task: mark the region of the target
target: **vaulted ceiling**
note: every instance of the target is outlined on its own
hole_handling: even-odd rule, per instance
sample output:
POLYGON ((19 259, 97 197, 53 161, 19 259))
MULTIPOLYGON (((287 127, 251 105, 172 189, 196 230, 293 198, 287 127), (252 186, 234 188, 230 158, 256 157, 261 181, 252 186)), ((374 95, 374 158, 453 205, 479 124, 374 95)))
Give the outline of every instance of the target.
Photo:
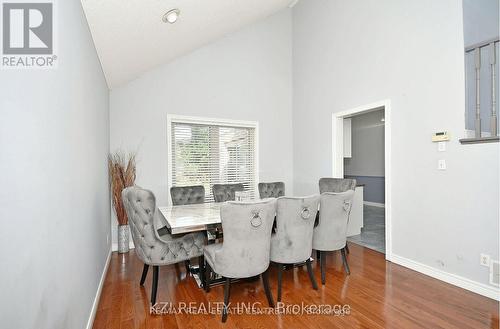
POLYGON ((107 81, 110 88, 114 88, 134 79, 143 73, 157 66, 168 62, 195 49, 256 21, 280 11, 296 1, 286 0, 103 0, 81 0, 107 81), (179 18, 175 24, 164 23, 161 18, 168 11, 177 7, 180 11, 179 18))

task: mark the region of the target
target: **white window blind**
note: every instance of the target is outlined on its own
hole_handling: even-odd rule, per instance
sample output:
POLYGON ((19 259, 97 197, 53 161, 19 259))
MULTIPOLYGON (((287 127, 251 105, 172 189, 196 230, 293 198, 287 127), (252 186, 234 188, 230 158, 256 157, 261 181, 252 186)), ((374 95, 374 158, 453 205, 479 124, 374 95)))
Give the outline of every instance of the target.
POLYGON ((206 202, 213 202, 212 185, 219 184, 242 183, 245 189, 253 199, 256 195, 256 183, 255 179, 256 169, 256 163, 255 127, 234 126, 212 123, 206 124, 171 121, 171 165, 171 186, 203 185, 205 188, 206 202))

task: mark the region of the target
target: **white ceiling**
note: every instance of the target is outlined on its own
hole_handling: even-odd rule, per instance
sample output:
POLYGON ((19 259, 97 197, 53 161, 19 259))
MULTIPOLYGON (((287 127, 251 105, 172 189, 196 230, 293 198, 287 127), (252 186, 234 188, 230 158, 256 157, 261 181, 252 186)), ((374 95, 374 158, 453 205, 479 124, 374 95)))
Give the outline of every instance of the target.
POLYGON ((296 1, 286 0, 81 0, 109 87, 114 88, 136 78, 146 71, 157 66, 168 62, 177 57, 187 53, 224 35, 272 14, 284 8, 296 1), (169 10, 177 7, 181 11, 178 21, 174 24, 162 23, 162 16, 169 10))

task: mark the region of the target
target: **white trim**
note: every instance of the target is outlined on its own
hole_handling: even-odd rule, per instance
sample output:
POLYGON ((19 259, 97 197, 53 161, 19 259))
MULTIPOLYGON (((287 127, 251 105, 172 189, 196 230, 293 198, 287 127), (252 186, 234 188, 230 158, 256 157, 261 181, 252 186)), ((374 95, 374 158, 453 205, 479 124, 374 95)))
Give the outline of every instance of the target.
POLYGON ((343 129, 343 117, 335 113, 332 116, 332 167, 332 173, 333 177, 338 178, 343 178, 344 172, 343 140, 344 136, 343 129))
MULTIPOLYGON (((255 171, 254 176, 255 190, 258 194, 259 172, 259 156, 260 152, 259 143, 259 122, 257 121, 236 120, 232 119, 199 117, 171 114, 167 114, 167 195, 170 195, 170 189, 172 186, 172 153, 171 136, 172 132, 171 129, 173 122, 182 123, 213 125, 233 127, 253 128, 255 130, 254 137, 255 148, 254 159, 254 165, 255 171)), ((167 199, 168 204, 171 205, 171 199, 169 196, 167 199)))
POLYGON ((384 161, 385 171, 385 222, 386 256, 386 260, 391 260, 392 254, 392 160, 392 114, 391 101, 386 99, 384 106, 384 110, 385 128, 384 132, 385 136, 385 157, 384 161))
POLYGON ((167 114, 167 122, 170 123, 174 122, 183 123, 200 124, 209 125, 228 126, 233 127, 258 128, 258 121, 251 121, 239 120, 220 118, 212 118, 202 117, 188 116, 172 114, 167 114))
POLYGON ((166 190, 167 196, 167 203, 168 205, 172 205, 172 201, 170 195, 170 190, 172 186, 172 169, 171 171, 172 165, 172 144, 171 146, 172 140, 171 136, 172 132, 172 123, 176 116, 168 114, 167 115, 167 134, 166 138, 167 148, 167 192, 166 190))
POLYGON ((500 287, 500 284, 498 283, 494 283, 494 272, 493 270, 494 264, 500 264, 500 262, 495 260, 491 260, 490 262, 489 271, 490 271, 489 276, 489 283, 494 286, 499 287, 500 287))
POLYGON ((391 261, 392 262, 405 267, 453 285, 473 292, 495 300, 500 301, 500 289, 480 283, 474 281, 430 266, 417 262, 395 254, 392 254, 391 261))
POLYGON ((254 154, 254 161, 255 171, 254 176, 256 198, 259 194, 258 186, 260 179, 260 170, 259 166, 260 160, 259 156, 260 152, 259 143, 259 126, 258 122, 254 122, 255 124, 254 131, 255 129, 254 136, 255 149, 254 154))
POLYGON ((384 208, 385 208, 385 204, 381 203, 365 201, 364 200, 363 204, 369 206, 384 208))
POLYGON ((392 142, 391 135, 391 103, 390 99, 384 100, 361 106, 349 110, 332 113, 332 173, 333 177, 342 178, 344 175, 343 138, 343 119, 349 117, 376 110, 384 109, 384 114, 385 122, 384 126, 385 134, 385 203, 385 219, 386 255, 386 260, 391 260, 392 252, 392 210, 391 203, 392 199, 391 170, 391 146, 392 142))
POLYGON ((110 263, 112 252, 111 248, 108 253, 106 261, 100 280, 91 310, 90 314, 89 319, 86 326, 87 329, 92 329, 93 323, 95 319, 96 314, 98 305, 102 291, 108 268, 110 263))

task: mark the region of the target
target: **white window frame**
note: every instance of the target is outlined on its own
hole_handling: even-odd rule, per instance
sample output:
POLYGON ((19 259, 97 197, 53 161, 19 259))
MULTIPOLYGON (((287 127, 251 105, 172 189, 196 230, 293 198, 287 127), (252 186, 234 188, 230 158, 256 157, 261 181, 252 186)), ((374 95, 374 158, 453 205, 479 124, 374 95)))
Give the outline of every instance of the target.
POLYGON ((167 186, 168 204, 171 205, 172 203, 170 192, 172 185, 172 123, 198 124, 205 125, 214 125, 230 127, 235 127, 250 128, 254 129, 254 142, 255 146, 254 153, 254 162, 255 174, 254 172, 255 192, 258 196, 259 170, 259 155, 260 151, 259 146, 259 123, 255 121, 235 120, 231 119, 213 118, 190 116, 171 114, 167 114, 167 186))

